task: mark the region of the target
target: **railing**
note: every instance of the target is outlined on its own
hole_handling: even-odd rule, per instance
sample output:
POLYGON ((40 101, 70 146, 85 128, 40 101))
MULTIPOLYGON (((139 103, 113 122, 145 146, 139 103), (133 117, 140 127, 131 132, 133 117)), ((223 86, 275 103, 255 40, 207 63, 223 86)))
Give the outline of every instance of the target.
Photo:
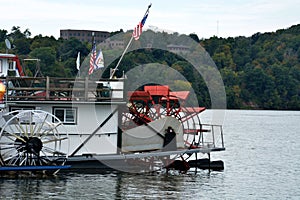
POLYGON ((124 79, 112 79, 90 80, 87 78, 78 78, 74 79, 66 78, 40 77, 36 78, 28 77, 7 77, 0 80, 5 83, 6 87, 6 100, 9 101, 30 100, 35 101, 47 100, 48 101, 122 101, 123 99, 124 79))
POLYGON ((187 136, 185 137, 190 139, 190 142, 187 143, 191 145, 192 149, 193 147, 198 148, 208 148, 213 149, 217 151, 225 150, 223 134, 223 130, 222 125, 202 124, 199 125, 199 129, 195 129, 185 130, 185 134, 187 135, 191 135, 194 137, 190 138, 187 136))
POLYGON ((204 131, 200 131, 198 143, 201 146, 215 148, 223 149, 225 148, 224 144, 223 131, 222 125, 203 124, 201 124, 201 130, 206 130, 204 131))

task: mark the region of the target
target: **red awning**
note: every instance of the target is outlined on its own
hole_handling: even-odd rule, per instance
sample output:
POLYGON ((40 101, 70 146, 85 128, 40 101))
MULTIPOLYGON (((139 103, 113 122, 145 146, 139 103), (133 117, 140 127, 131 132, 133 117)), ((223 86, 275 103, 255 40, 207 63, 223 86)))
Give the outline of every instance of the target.
POLYGON ((127 94, 130 100, 152 100, 152 99, 149 93, 144 91, 137 91, 131 92, 133 91, 128 91, 128 93, 127 94))
POLYGON ((173 92, 170 92, 170 97, 171 95, 170 99, 174 98, 178 98, 182 100, 186 100, 187 99, 190 92, 188 91, 177 91, 173 92))
POLYGON ((165 85, 166 86, 157 85, 155 86, 144 86, 144 89, 147 93, 148 91, 150 95, 153 96, 165 96, 169 95, 169 86, 165 85))

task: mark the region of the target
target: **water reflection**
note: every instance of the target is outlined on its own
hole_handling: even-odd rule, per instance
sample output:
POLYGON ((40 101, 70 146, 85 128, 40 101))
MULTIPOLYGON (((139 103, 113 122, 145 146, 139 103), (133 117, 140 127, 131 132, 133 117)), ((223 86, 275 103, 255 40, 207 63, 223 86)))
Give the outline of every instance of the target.
POLYGON ((183 174, 175 173, 167 174, 163 173, 159 174, 155 173, 151 174, 135 174, 116 172, 97 173, 93 174, 79 173, 60 174, 56 177, 40 178, 16 178, 18 179, 6 178, 0 180, 0 186, 1 194, 0 199, 22 199, 43 198, 66 199, 135 199, 139 198, 146 199, 152 199, 156 198, 167 199, 179 199, 185 197, 199 197, 201 188, 209 186, 210 179, 214 177, 217 173, 221 176, 222 172, 208 173, 208 171, 203 171, 200 173, 194 174, 196 173, 183 174))
POLYGON ((50 177, 52 178, 46 177, 48 178, 1 178, 0 181, 0 188, 1 194, 0 199, 26 199, 41 198, 55 196, 59 197, 62 194, 64 194, 67 183, 67 179, 61 179, 57 177, 50 177))
POLYGON ((209 183, 214 176, 223 176, 221 172, 216 172, 208 173, 208 171, 202 171, 201 173, 193 174, 195 173, 183 174, 176 173, 172 174, 140 174, 118 173, 117 176, 115 195, 115 199, 157 199, 155 198, 164 199, 178 199, 190 197, 202 197, 201 192, 202 188, 207 189, 211 187, 209 183))

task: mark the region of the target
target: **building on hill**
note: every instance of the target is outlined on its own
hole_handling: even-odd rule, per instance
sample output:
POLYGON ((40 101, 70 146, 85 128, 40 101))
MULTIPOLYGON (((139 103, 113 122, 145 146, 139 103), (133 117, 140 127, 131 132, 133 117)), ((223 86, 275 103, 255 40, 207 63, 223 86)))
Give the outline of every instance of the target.
POLYGON ((61 30, 60 31, 60 37, 64 39, 76 38, 82 42, 85 42, 92 43, 93 38, 93 34, 94 36, 96 44, 103 43, 107 47, 113 49, 123 49, 124 47, 124 41, 110 40, 110 33, 106 31, 102 31, 86 30, 81 30, 67 29, 63 29, 61 30))
POLYGON ((81 30, 67 29, 63 29, 61 30, 60 31, 60 37, 64 39, 69 39, 73 37, 76 38, 82 42, 92 42, 93 34, 94 32, 95 41, 96 43, 100 43, 110 37, 110 33, 106 31, 102 31, 86 30, 81 30))
POLYGON ((178 45, 170 44, 171 45, 167 45, 167 49, 172 52, 175 53, 188 53, 190 49, 190 47, 182 45, 178 45))

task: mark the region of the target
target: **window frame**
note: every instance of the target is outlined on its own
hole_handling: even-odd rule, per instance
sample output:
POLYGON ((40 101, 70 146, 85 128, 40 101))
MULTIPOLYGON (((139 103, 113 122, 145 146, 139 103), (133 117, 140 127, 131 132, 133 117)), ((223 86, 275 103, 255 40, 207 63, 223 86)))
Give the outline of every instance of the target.
POLYGON ((18 110, 34 110, 37 108, 33 106, 10 106, 9 108, 9 112, 15 111, 18 110))
POLYGON ((8 63, 8 71, 15 71, 16 70, 15 66, 15 62, 13 60, 9 60, 8 63))
MULTIPOLYGON (((52 110, 52 114, 57 117, 57 118, 61 120, 61 122, 65 125, 76 125, 78 120, 78 108, 74 107, 53 107, 52 110), (73 112, 73 118, 74 120, 72 121, 68 121, 67 116, 67 111, 69 111, 72 110, 73 112), (57 110, 63 111, 63 120, 59 117, 56 115, 56 111, 59 111, 57 110)), ((58 121, 53 118, 53 121, 54 123, 58 121)))
MULTIPOLYGON (((24 106, 26 107, 22 106, 9 106, 9 112, 18 111, 34 110, 37 108, 33 106, 24 106)), ((22 125, 35 124, 34 122, 29 123, 28 121, 20 121, 21 126, 22 125)), ((14 116, 20 113, 21 112, 16 112, 12 114, 14 115, 14 116)))

